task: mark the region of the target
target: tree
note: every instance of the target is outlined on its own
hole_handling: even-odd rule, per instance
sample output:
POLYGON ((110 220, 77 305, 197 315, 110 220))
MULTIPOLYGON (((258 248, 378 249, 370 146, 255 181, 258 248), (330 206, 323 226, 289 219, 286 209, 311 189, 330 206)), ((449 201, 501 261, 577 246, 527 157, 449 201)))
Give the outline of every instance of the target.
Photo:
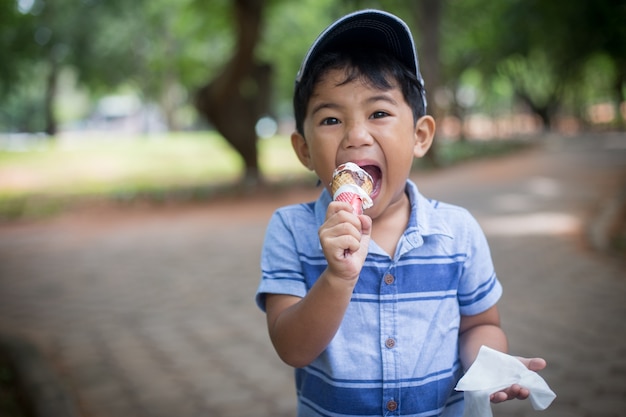
POLYGON ((544 130, 550 130, 562 98, 562 93, 566 83, 565 79, 559 77, 544 51, 536 50, 529 53, 527 57, 518 56, 512 56, 500 63, 498 69, 500 73, 508 79, 514 89, 515 97, 541 119, 544 130))
MULTIPOLYGON (((130 43, 125 42, 113 47, 111 41, 102 42, 105 37, 101 35, 112 25, 119 29, 127 22, 119 17, 130 8, 140 6, 142 2, 126 2, 122 0, 111 0, 107 1, 93 0, 77 2, 69 0, 57 0, 53 2, 35 0, 31 2, 18 2, 11 4, 7 20, 8 25, 3 28, 2 46, 8 46, 10 59, 3 60, 3 70, 0 80, 6 92, 14 92, 19 90, 19 86, 41 85, 40 103, 34 107, 36 113, 44 115, 43 126, 28 124, 21 127, 25 130, 42 130, 52 137, 58 130, 54 106, 57 90, 58 77, 63 67, 74 67, 81 81, 97 79, 101 84, 112 85, 126 80, 129 76, 128 69, 133 67, 133 51, 126 49, 130 43)), ((7 7, 7 2, 3 2, 3 7, 7 7)))
MULTIPOLYGON (((421 73, 425 80, 429 112, 432 115, 437 119, 442 116, 440 109, 437 104, 435 98, 435 92, 440 89, 442 80, 440 76, 441 70, 440 60, 441 22, 442 11, 444 2, 440 0, 420 0, 419 2, 415 2, 412 10, 415 20, 419 22, 418 26, 420 30, 422 40, 419 61, 421 73)), ((437 148, 436 143, 427 154, 427 156, 431 162, 437 163, 437 148)))
POLYGON ((580 0, 573 2, 566 0, 512 0, 507 2, 483 2, 483 11, 487 17, 475 23, 469 30, 470 36, 475 39, 474 52, 481 56, 477 63, 485 75, 507 77, 514 89, 517 97, 543 119, 545 127, 549 127, 558 109, 562 107, 568 90, 578 88, 592 57, 601 52, 615 62, 614 92, 603 92, 604 96, 611 95, 616 102, 623 101, 626 84, 626 24, 626 4, 619 0, 580 0))
POLYGON ((245 160, 245 182, 254 184, 261 180, 257 154, 255 126, 260 116, 269 111, 270 81, 271 67, 267 64, 257 62, 254 52, 258 42, 261 29, 264 0, 235 0, 234 4, 237 32, 236 50, 222 72, 211 81, 199 89, 196 96, 196 106, 199 112, 204 115, 245 160))
POLYGON ((19 10, 13 2, 4 1, 0 3, 0 61, 2 64, 0 67, 0 92, 6 94, 19 82, 21 70, 25 64, 24 56, 30 56, 34 54, 35 44, 33 40, 33 17, 19 10))
POLYGON ((39 48, 35 40, 35 23, 32 15, 28 14, 26 10, 19 9, 14 2, 5 1, 0 3, 0 63, 0 96, 2 100, 0 107, 0 125, 10 126, 14 129, 27 130, 32 126, 44 126, 43 118, 37 117, 41 114, 35 104, 41 86, 24 85, 29 77, 39 77, 41 73, 41 66, 34 65, 32 57, 37 55, 39 48))

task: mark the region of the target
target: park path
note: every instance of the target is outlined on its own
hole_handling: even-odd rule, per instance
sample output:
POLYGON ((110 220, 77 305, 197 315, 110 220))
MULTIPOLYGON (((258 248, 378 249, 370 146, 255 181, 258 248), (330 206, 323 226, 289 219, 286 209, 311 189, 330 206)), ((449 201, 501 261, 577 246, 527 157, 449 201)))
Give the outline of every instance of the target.
MULTIPOLYGON (((0 225, 0 335, 18 338, 37 346, 74 403, 76 413, 82 417, 200 417, 293 416, 296 408, 291 369, 277 359, 266 333, 264 317, 252 302, 259 277, 259 255, 266 223, 276 206, 315 198, 319 190, 304 188, 221 200, 192 205, 104 207, 77 211, 44 221, 0 225)), ((594 250, 588 238, 589 230, 602 230, 601 214, 626 186, 626 137, 613 133, 573 138, 547 138, 542 146, 511 156, 474 162, 414 176, 424 195, 468 207, 484 227, 505 292, 500 307, 513 354, 544 356, 550 365, 541 373, 559 397, 541 416, 615 417, 626 416, 626 263, 622 256, 594 250)), ((529 403, 516 401, 494 406, 495 416, 517 417, 534 415, 529 403)))

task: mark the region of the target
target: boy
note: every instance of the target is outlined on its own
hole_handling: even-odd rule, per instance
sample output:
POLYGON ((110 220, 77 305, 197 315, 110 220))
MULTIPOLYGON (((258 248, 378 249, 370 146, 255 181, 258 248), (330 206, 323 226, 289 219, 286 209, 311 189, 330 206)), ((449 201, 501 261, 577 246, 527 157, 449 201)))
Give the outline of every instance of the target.
MULTIPOLYGON (((297 75, 294 99, 296 130, 290 140, 301 163, 317 174, 325 188, 316 202, 280 208, 270 220, 262 254, 262 278, 257 295, 257 303, 266 313, 270 337, 281 360, 295 368, 299 416, 443 415, 460 417, 463 413, 463 393, 453 390, 457 382, 474 360, 482 344, 506 352, 508 343, 500 327, 496 303, 503 291, 494 271, 486 240, 476 221, 462 208, 425 199, 409 179, 413 158, 423 157, 431 145, 435 130, 435 120, 426 114, 425 93, 411 32, 403 21, 385 11, 367 10, 344 16, 324 31, 309 50, 297 75), (353 213, 351 204, 332 200, 328 190, 336 165, 351 161, 362 167, 373 177, 373 206, 360 215, 353 213)), ((529 391, 516 385, 490 396, 493 402, 528 397, 529 391)), ((532 370, 545 368, 543 359, 520 359, 532 370)))

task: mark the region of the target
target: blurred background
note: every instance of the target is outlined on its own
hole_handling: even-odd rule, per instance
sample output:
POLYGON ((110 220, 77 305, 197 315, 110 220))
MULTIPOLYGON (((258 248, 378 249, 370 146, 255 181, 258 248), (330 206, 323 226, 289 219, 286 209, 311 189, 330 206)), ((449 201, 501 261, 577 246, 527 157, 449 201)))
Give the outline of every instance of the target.
POLYGON ((534 137, 547 132, 570 135, 589 130, 623 130, 626 123, 626 5, 620 0, 583 0, 571 1, 511 0, 500 2, 481 0, 386 0, 304 0, 297 2, 281 0, 161 0, 128 2, 119 0, 1 0, 0 15, 0 211, 5 219, 42 209, 52 197, 107 195, 127 199, 142 193, 158 193, 178 187, 184 195, 203 193, 208 184, 242 182, 253 185, 267 179, 305 175, 291 155, 286 138, 292 130, 291 98, 294 76, 307 48, 322 29, 339 16, 359 8, 382 8, 400 15, 413 28, 432 113, 438 119, 438 142, 429 156, 431 164, 445 164, 447 152, 438 150, 452 143, 534 137), (37 205, 28 201, 38 194, 37 205))
MULTIPOLYGON (((295 75, 308 46, 331 21, 356 9, 372 7, 396 13, 412 28, 428 93, 429 111, 439 123, 435 145, 411 175, 426 196, 469 208, 484 228, 504 290, 501 312, 514 354, 545 357, 550 365, 542 374, 559 397, 542 415, 553 417, 623 417, 626 406, 626 265, 626 2, 622 0, 175 0, 0 0, 0 417, 105 417, 294 416, 295 398, 292 369, 281 363, 268 340, 264 316, 253 301, 259 278, 259 258, 267 221, 276 207, 317 198, 316 179, 297 161, 288 139, 293 127, 291 97, 295 75)), ((494 407, 500 417, 535 416, 528 402, 517 401, 494 407)))

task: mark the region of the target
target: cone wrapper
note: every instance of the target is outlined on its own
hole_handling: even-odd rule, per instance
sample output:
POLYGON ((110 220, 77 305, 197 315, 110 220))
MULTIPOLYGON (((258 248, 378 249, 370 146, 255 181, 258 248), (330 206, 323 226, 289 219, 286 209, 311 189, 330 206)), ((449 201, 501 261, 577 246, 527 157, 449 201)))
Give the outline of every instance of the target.
POLYGON ((335 193, 332 200, 347 202, 351 204, 356 215, 357 214, 362 214, 364 209, 370 208, 373 204, 372 200, 366 192, 359 186, 352 184, 341 185, 335 193))

